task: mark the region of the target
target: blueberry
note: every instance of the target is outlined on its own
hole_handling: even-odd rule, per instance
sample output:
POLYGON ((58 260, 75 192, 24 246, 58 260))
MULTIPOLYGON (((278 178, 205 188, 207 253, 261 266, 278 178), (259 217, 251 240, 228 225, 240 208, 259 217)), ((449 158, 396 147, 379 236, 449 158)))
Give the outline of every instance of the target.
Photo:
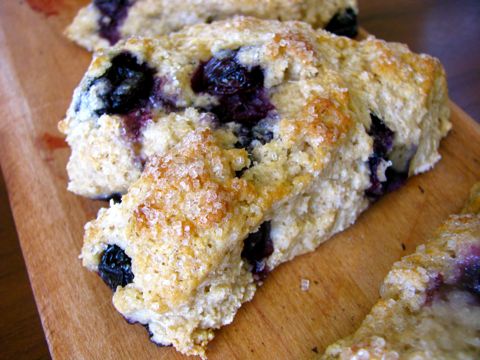
POLYGON ((373 148, 374 152, 378 156, 384 157, 391 151, 393 147, 393 143, 394 135, 393 131, 388 128, 383 121, 374 114, 370 114, 371 120, 372 120, 370 128, 368 134, 373 138, 374 142, 373 148))
POLYGON ((235 122, 252 126, 257 122, 265 118, 273 107, 268 98, 264 89, 256 89, 252 91, 241 92, 228 96, 221 96, 219 106, 214 107, 211 111, 216 114, 220 121, 224 123, 233 121, 235 122))
POLYGON ((257 125, 257 126, 253 127, 251 131, 253 140, 256 140, 262 144, 265 144, 273 140, 274 135, 272 130, 267 123, 265 127, 261 122, 257 125))
MULTIPOLYGON (((237 142, 234 144, 235 148, 245 149, 248 153, 250 161, 250 167, 253 166, 255 162, 255 157, 253 153, 253 149, 260 144, 263 145, 269 142, 273 139, 274 135, 272 127, 273 123, 272 123, 271 119, 266 119, 259 122, 258 124, 251 128, 247 126, 239 126, 233 131, 237 137, 237 142)), ((236 177, 242 177, 244 173, 249 167, 246 167, 241 170, 236 172, 236 177)))
POLYGON ((258 123, 258 124, 251 128, 247 126, 241 126, 235 130, 235 134, 237 137, 237 142, 235 145, 236 148, 246 148, 250 153, 254 146, 256 141, 257 142, 263 145, 269 142, 273 139, 274 135, 272 127, 270 122, 266 121, 262 121, 258 123))
POLYGON ((94 0, 93 2, 95 6, 101 13, 102 14, 108 16, 113 17, 123 8, 127 6, 128 6, 129 1, 127 0, 94 0))
POLYGON ((427 305, 431 305, 434 300, 445 286, 443 275, 439 273, 431 279, 426 290, 426 295, 425 304, 427 305))
POLYGON ((458 286, 463 289, 480 298, 480 258, 476 257, 471 261, 470 261, 462 267, 462 274, 458 283, 458 286))
POLYGON ((397 190, 405 184, 407 179, 408 179, 408 170, 403 172, 397 171, 392 167, 388 167, 385 173, 387 180, 387 181, 383 183, 384 191, 384 193, 388 193, 397 190))
POLYGON ((408 167, 407 165, 404 171, 397 171, 391 166, 386 169, 385 173, 386 181, 381 181, 378 177, 378 170, 380 166, 384 166, 393 147, 394 132, 386 126, 384 122, 374 114, 371 114, 371 125, 368 133, 373 139, 373 154, 369 157, 368 162, 370 173, 370 186, 365 192, 367 197, 374 201, 387 193, 395 190, 402 186, 408 177, 408 167))
POLYGON ((192 89, 196 92, 203 92, 212 95, 230 95, 256 88, 263 86, 264 77, 261 68, 257 66, 249 70, 245 67, 237 62, 236 57, 237 51, 230 51, 223 53, 221 58, 213 57, 209 60, 201 64, 195 73, 192 78, 192 89))
POLYGON ((248 68, 240 64, 236 58, 238 51, 226 51, 217 57, 213 57, 206 62, 202 62, 193 74, 191 81, 192 90, 196 93, 204 93, 218 97, 218 105, 206 110, 215 114, 221 123, 236 122, 250 126, 252 126, 260 120, 266 117, 269 111, 273 110, 273 106, 270 102, 266 89, 263 87, 264 81, 264 77, 262 69, 258 66, 248 68))
POLYGON ((165 112, 169 113, 178 110, 177 105, 177 100, 175 95, 166 94, 164 91, 164 86, 168 85, 168 80, 166 77, 162 77, 156 76, 154 80, 153 88, 149 99, 150 103, 150 107, 156 108, 161 107, 165 112))
POLYGON ((110 202, 108 201, 113 200, 115 204, 123 202, 122 201, 122 194, 120 193, 113 193, 109 195, 103 195, 96 198, 96 200, 105 201, 110 202))
POLYGON ((264 222, 256 232, 250 234, 244 241, 244 247, 241 254, 242 258, 248 261, 252 267, 251 270, 256 280, 263 280, 269 272, 269 270, 266 264, 266 259, 274 252, 273 243, 270 236, 271 225, 270 222, 264 222))
POLYGON ((139 63, 136 57, 127 52, 123 52, 113 58, 110 67, 104 75, 94 81, 94 84, 102 81, 102 91, 99 95, 104 103, 104 107, 96 112, 99 116, 104 113, 111 114, 126 114, 134 109, 145 105, 152 90, 154 82, 153 71, 146 63, 139 63))
POLYGON ((99 35, 103 38, 109 41, 110 45, 113 45, 120 40, 121 36, 119 30, 119 28, 127 16, 129 7, 131 6, 132 2, 131 0, 94 0, 94 5, 99 11, 101 15, 98 23, 99 27, 99 35))
POLYGON ((370 181, 371 185, 366 191, 366 195, 370 198, 377 198, 381 197, 384 193, 383 185, 377 176, 377 171, 381 163, 385 161, 385 160, 378 156, 374 154, 369 157, 368 162, 370 173, 370 181))
POLYGON ((480 299, 480 257, 476 256, 472 256, 459 264, 459 277, 452 283, 445 283, 442 274, 438 274, 430 283, 426 293, 426 305, 430 305, 435 299, 447 299, 446 294, 451 291, 458 290, 466 291, 473 295, 477 300, 477 306, 480 299))
POLYGON ((357 15, 355 11, 351 8, 347 8, 346 10, 338 13, 334 15, 325 28, 328 31, 340 36, 346 36, 352 38, 356 37, 358 33, 358 28, 357 15))
POLYGON ((123 287, 132 282, 134 278, 131 267, 131 259, 121 248, 116 245, 109 245, 102 255, 100 263, 98 267, 98 272, 103 280, 114 292, 119 285, 123 287))
POLYGON ((128 138, 133 141, 139 141, 141 137, 143 127, 152 119, 152 113, 149 107, 145 107, 147 108, 142 108, 132 111, 126 115, 122 118, 125 131, 128 138))

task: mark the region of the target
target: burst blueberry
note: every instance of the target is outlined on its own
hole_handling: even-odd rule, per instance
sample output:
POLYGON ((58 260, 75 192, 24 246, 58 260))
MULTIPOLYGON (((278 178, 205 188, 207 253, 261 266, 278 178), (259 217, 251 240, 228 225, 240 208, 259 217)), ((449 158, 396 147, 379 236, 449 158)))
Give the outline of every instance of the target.
POLYGON ((377 156, 385 157, 393 148, 393 144, 394 134, 392 130, 388 128, 385 124, 380 118, 373 114, 371 114, 371 125, 368 134, 373 138, 374 142, 373 146, 374 152, 377 156))
POLYGON ((480 298, 480 258, 476 257, 467 262, 462 268, 462 274, 457 285, 461 288, 468 291, 479 298, 480 298))
POLYGON ((368 134, 373 138, 373 154, 369 157, 368 162, 370 173, 370 186, 365 192, 367 197, 372 200, 376 200, 387 193, 395 190, 402 186, 408 177, 408 169, 405 171, 397 171, 391 166, 386 168, 386 162, 390 160, 388 157, 393 148, 394 132, 386 126, 386 125, 380 118, 371 113, 371 125, 368 134), (377 174, 384 171, 386 180, 381 181, 377 174))
POLYGON ((131 267, 131 258, 121 248, 116 245, 108 245, 107 249, 104 252, 101 257, 100 263, 98 267, 98 272, 103 280, 114 292, 118 286, 125 286, 133 281, 134 277, 131 267))
POLYGON ((96 112, 99 116, 104 113, 111 114, 126 114, 135 109, 143 106, 147 103, 149 95, 151 94, 154 82, 154 70, 149 67, 146 63, 139 62, 135 56, 127 52, 123 52, 116 56, 112 59, 110 68, 106 71, 104 75, 94 81, 94 85, 100 82, 102 91, 99 95, 104 103, 104 107, 96 112))
POLYGON ((244 247, 242 251, 241 256, 251 264, 252 268, 251 270, 256 280, 264 280, 269 271, 268 267, 266 264, 266 259, 274 252, 273 242, 270 236, 271 226, 270 222, 264 222, 256 232, 250 234, 244 241, 244 247))
POLYGON ((236 58, 236 52, 226 52, 221 58, 213 57, 205 63, 201 64, 192 81, 192 89, 197 92, 205 92, 212 95, 230 95, 238 93, 239 91, 244 92, 257 87, 263 86, 264 77, 261 68, 257 66, 249 70, 237 62, 236 58))
POLYGON ((262 69, 258 66, 248 68, 239 63, 237 59, 238 51, 227 51, 222 53, 217 57, 213 57, 206 62, 202 62, 192 76, 191 84, 192 90, 196 93, 204 93, 218 97, 218 105, 205 110, 213 112, 219 118, 220 122, 225 123, 234 121, 252 127, 260 120, 266 117, 273 108, 264 85, 264 77, 262 69))

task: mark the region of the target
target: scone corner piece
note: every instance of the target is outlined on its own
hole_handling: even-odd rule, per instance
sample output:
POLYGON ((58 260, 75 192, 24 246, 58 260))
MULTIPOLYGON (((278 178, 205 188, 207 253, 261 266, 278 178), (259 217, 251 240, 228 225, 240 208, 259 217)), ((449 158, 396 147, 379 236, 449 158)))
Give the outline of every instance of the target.
POLYGON ((395 264, 382 285, 381 298, 354 334, 329 346, 320 359, 401 359, 405 358, 426 359, 454 358, 477 359, 480 355, 480 345, 478 337, 480 325, 480 209, 478 205, 480 196, 480 182, 472 188, 471 196, 461 214, 451 216, 439 228, 431 240, 417 248, 416 252, 405 257, 395 264))
POLYGON ((248 226, 257 227, 261 219, 252 203, 255 192, 245 180, 236 178, 234 174, 248 159, 246 152, 239 149, 223 150, 216 145, 211 133, 206 130, 189 135, 166 156, 151 159, 140 179, 134 183, 120 204, 113 205, 110 209, 101 211, 97 220, 87 225, 82 257, 84 265, 98 273, 114 289, 113 303, 117 310, 131 322, 139 322, 148 326, 152 341, 164 345, 172 345, 185 354, 204 356, 206 343, 213 338, 213 330, 230 323, 241 304, 251 299, 256 286, 252 274, 240 255, 244 242, 237 240, 246 237, 248 226))

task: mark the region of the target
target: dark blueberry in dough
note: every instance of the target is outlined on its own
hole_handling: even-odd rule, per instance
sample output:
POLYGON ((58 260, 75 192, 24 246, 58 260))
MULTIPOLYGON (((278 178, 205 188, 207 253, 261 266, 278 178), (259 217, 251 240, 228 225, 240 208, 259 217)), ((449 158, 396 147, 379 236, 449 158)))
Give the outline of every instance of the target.
POLYGON ((141 136, 142 130, 145 126, 152 118, 152 114, 151 110, 147 107, 148 108, 142 108, 134 110, 127 114, 122 118, 126 134, 130 140, 135 141, 139 141, 141 136))
POLYGON ((122 201, 122 194, 120 193, 113 193, 109 195, 100 196, 95 199, 97 200, 110 202, 108 201, 113 200, 115 204, 123 202, 122 201))
POLYGON ((442 288, 445 287, 443 275, 439 273, 431 279, 426 290, 426 294, 425 305, 431 305, 434 300, 439 293, 440 293, 442 288))
POLYGON ((388 167, 385 173, 387 180, 384 184, 383 182, 384 189, 384 193, 388 193, 397 190, 405 184, 407 179, 408 179, 408 170, 403 172, 396 171, 393 167, 388 167))
POLYGON ((366 191, 366 195, 372 200, 376 200, 386 193, 393 191, 401 187, 405 182, 408 177, 408 167, 407 165, 404 171, 397 171, 391 166, 388 167, 385 172, 386 181, 380 181, 377 174, 380 166, 385 166, 384 162, 389 161, 389 155, 393 148, 394 132, 386 126, 384 122, 374 114, 371 114, 371 125, 368 134, 373 138, 373 153, 369 158, 368 162, 370 173, 370 179, 371 185, 366 191))
POLYGON ((166 94, 164 90, 165 85, 168 85, 168 80, 166 77, 162 77, 156 76, 154 80, 153 88, 149 99, 150 101, 150 106, 153 108, 162 108, 165 112, 169 113, 178 110, 177 105, 177 100, 176 96, 172 95, 166 94))
POLYGON ((96 8, 104 15, 108 16, 113 17, 123 8, 127 6, 128 6, 129 1, 127 0, 94 0, 93 2, 96 8))
POLYGON ((273 243, 270 236, 271 225, 269 221, 263 223, 255 233, 251 233, 244 241, 244 247, 241 256, 251 264, 252 268, 251 270, 256 280, 263 280, 268 273, 268 268, 266 264, 266 259, 274 252, 273 243))
POLYGON ((480 258, 476 257, 475 258, 462 267, 462 275, 458 283, 458 286, 463 289, 468 291, 474 295, 480 298, 480 258))
POLYGON ((273 139, 274 135, 272 130, 270 126, 268 126, 268 124, 265 125, 261 122, 256 126, 251 129, 252 139, 257 141, 261 143, 263 145, 269 142, 273 139))
POLYGON ((237 142, 235 143, 235 147, 238 148, 247 148, 253 139, 252 137, 251 130, 250 128, 244 126, 240 126, 235 132, 235 134, 237 137, 237 142))
POLYGON ((146 105, 154 83, 154 71, 145 63, 139 63, 136 57, 127 52, 123 52, 113 58, 110 67, 103 76, 95 80, 95 82, 101 82, 102 87, 99 96, 104 101, 104 106, 101 110, 97 111, 98 115, 105 113, 110 114, 126 114, 135 109, 146 105))
POLYGON ((368 161, 370 172, 370 179, 371 185, 366 191, 366 195, 373 200, 376 200, 385 194, 394 191, 398 189, 405 184, 408 177, 408 172, 399 172, 392 168, 393 167, 388 167, 385 172, 386 181, 381 182, 377 176, 377 171, 380 164, 386 160, 375 155, 372 155, 368 161))
POLYGON ((119 28, 127 16, 128 10, 132 3, 132 0, 94 0, 94 5, 99 11, 101 15, 98 22, 99 28, 99 35, 103 38, 109 41, 110 45, 113 45, 121 39, 119 28))
POLYGON ((325 28, 328 31, 340 36, 346 36, 352 38, 356 37, 358 33, 358 28, 357 15, 355 11, 351 8, 347 8, 347 9, 334 15, 325 28))
POLYGON ((262 281, 266 279, 270 271, 266 263, 266 259, 261 259, 263 260, 256 261, 252 269, 253 279, 258 282, 258 281, 262 281))
POLYGON ((393 146, 394 132, 386 126, 382 120, 375 115, 371 113, 371 125, 368 134, 373 138, 374 142, 373 148, 374 152, 378 156, 384 157, 392 150, 393 146))
POLYGON ((247 126, 241 126, 234 132, 237 137, 237 142, 235 145, 236 148, 246 148, 250 152, 252 149, 256 142, 263 145, 269 142, 273 139, 274 135, 271 123, 262 121, 255 126, 251 128, 247 126))
POLYGON ((98 267, 98 272, 103 280, 112 290, 116 290, 117 286, 121 286, 123 287, 132 282, 134 278, 131 267, 131 259, 121 248, 116 245, 109 245, 102 255, 100 263, 98 267))
POLYGON ((240 64, 237 60, 236 56, 238 51, 227 51, 217 57, 213 57, 206 62, 202 62, 192 76, 191 85, 193 91, 197 93, 205 93, 218 97, 218 105, 208 110, 215 114, 221 123, 236 122, 246 125, 252 126, 260 120, 266 117, 269 112, 273 109, 273 105, 271 104, 266 90, 263 86, 264 82, 264 77, 262 69, 258 66, 248 68, 240 64))
POLYGON ((370 181, 371 185, 366 191, 366 195, 371 198, 375 199, 381 197, 384 193, 383 184, 377 176, 377 170, 382 162, 385 160, 374 154, 369 157, 368 162, 370 173, 370 181))
POLYGON ((262 88, 251 91, 241 92, 228 96, 221 96, 219 106, 214 107, 211 111, 216 114, 221 122, 226 123, 232 121, 250 126, 265 118, 273 107, 269 100, 265 90, 262 88))
POLYGON ((263 86, 264 77, 261 68, 257 66, 249 70, 245 67, 237 62, 236 57, 237 51, 230 51, 222 54, 222 57, 213 57, 205 63, 200 64, 192 79, 192 89, 196 92, 203 92, 212 95, 231 95, 240 92, 244 92, 257 87, 263 86))

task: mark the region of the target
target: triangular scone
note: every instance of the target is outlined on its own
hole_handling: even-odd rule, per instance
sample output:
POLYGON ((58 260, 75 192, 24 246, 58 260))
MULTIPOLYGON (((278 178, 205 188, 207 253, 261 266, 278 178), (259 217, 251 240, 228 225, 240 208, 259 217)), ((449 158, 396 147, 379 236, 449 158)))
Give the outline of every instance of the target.
POLYGON ((116 308, 130 321, 136 321, 147 325, 154 341, 161 344, 172 344, 183 353, 203 355, 206 344, 213 336, 213 330, 231 322, 241 304, 251 299, 257 285, 277 265, 299 254, 313 250, 319 243, 351 224, 368 203, 365 191, 370 184, 367 160, 373 151, 372 143, 347 93, 338 87, 340 79, 328 76, 304 100, 298 113, 275 124, 277 135, 266 144, 253 148, 250 154, 245 148, 234 148, 237 138, 224 129, 199 129, 188 134, 176 145, 164 154, 150 158, 139 180, 133 183, 121 202, 99 212, 97 220, 87 224, 82 254, 83 264, 100 275, 115 291, 113 301, 116 308))
POLYGON ((67 28, 66 33, 69 38, 89 50, 113 45, 120 40, 134 36, 151 37, 168 34, 189 25, 227 19, 237 15, 251 16, 262 19, 270 19, 286 21, 291 20, 304 21, 316 28, 324 28, 339 35, 353 37, 357 35, 357 0, 351 0, 203 0, 184 0, 180 1, 164 0, 93 0, 91 4, 81 9, 71 25, 67 28))
POLYGON ((453 215, 438 229, 434 237, 424 245, 419 246, 414 254, 405 257, 394 265, 384 282, 381 291, 381 298, 359 328, 353 335, 330 346, 320 359, 480 359, 480 183, 473 188, 470 200, 461 215, 453 215))
MULTIPOLYGON (((369 159, 372 187, 370 195, 379 196, 407 176, 427 170, 440 158, 437 150, 441 139, 450 128, 445 74, 439 61, 429 56, 411 53, 406 46, 378 40, 372 37, 360 42, 332 35, 322 30, 315 31, 306 23, 271 21, 240 17, 227 21, 192 26, 172 35, 149 39, 133 38, 112 48, 102 50, 95 54, 91 65, 77 89, 66 117, 59 125, 73 151, 68 164, 69 190, 88 197, 107 197, 113 194, 126 192, 130 184, 139 177, 145 162, 151 155, 164 153, 191 131, 207 127, 225 130, 237 138, 237 146, 252 150, 280 136, 278 124, 285 120, 302 121, 305 115, 323 116, 312 104, 312 115, 302 112, 313 98, 330 98, 331 90, 350 99, 349 111, 356 113, 354 121, 363 124, 368 134, 379 141, 374 153, 369 159)), ((334 106, 339 101, 332 98, 334 106)))
POLYGON ((98 218, 87 225, 82 255, 84 265, 99 274, 114 289, 113 304, 127 319, 147 325, 155 343, 172 344, 183 353, 204 355, 205 346, 213 336, 213 330, 231 322, 240 305, 252 297, 257 285, 276 266, 296 256, 313 250, 321 243, 353 223, 370 202, 397 185, 409 175, 430 168, 438 159, 437 145, 449 128, 444 72, 438 62, 432 58, 410 54, 406 48, 371 39, 358 43, 312 30, 308 25, 239 18, 229 22, 195 26, 175 35, 158 40, 134 39, 97 57, 77 93, 70 114, 62 125, 74 129, 78 126, 101 127, 103 123, 129 124, 129 117, 102 115, 93 120, 89 117, 94 111, 135 106, 135 102, 121 101, 121 90, 115 95, 99 95, 127 71, 107 70, 120 58, 133 72, 126 84, 150 81, 135 72, 147 63, 156 65, 160 74, 177 71, 173 88, 181 90, 175 98, 165 95, 168 88, 154 98, 165 104, 155 110, 159 120, 148 120, 143 132, 130 133, 141 152, 146 150, 145 138, 152 142, 171 142, 159 151, 151 150, 139 179, 132 184, 121 202, 99 212, 98 218), (95 110, 89 107, 93 99, 108 99, 97 103, 95 110), (184 132, 169 138, 165 130, 184 132), (132 53, 141 61, 132 64, 132 53), (165 51, 171 45, 176 51, 165 51))

